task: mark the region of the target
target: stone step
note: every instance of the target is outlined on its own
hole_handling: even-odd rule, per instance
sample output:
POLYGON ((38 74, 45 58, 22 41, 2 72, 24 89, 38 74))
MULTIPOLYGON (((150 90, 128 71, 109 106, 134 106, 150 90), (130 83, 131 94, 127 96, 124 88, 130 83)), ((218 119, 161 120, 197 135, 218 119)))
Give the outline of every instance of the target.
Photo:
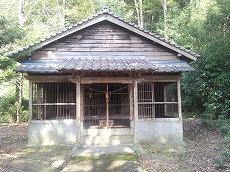
POLYGON ((81 144, 84 145, 113 145, 126 144, 130 144, 134 143, 134 136, 132 135, 114 135, 110 136, 98 135, 94 136, 96 135, 92 136, 82 136, 81 139, 81 144))

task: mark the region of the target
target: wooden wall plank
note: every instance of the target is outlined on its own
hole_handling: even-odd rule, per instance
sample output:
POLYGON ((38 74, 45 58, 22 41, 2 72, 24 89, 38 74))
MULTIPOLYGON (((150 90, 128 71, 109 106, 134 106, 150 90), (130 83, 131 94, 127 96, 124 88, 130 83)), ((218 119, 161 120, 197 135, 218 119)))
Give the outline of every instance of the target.
POLYGON ((34 60, 50 60, 54 59, 61 60, 66 56, 89 55, 99 55, 105 53, 116 55, 125 55, 124 52, 128 55, 140 55, 144 56, 149 60, 158 60, 173 61, 178 60, 175 52, 169 51, 169 49, 163 47, 149 40, 131 32, 120 28, 112 24, 106 23, 100 23, 80 31, 67 36, 48 45, 39 50, 34 53, 31 59, 34 60))

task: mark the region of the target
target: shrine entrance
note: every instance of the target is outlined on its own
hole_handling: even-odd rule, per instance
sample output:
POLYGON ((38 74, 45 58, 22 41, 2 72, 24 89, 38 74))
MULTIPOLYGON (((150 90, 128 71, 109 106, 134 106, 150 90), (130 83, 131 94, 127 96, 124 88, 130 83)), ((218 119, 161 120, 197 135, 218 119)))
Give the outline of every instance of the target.
POLYGON ((84 120, 83 124, 84 128, 125 128, 130 127, 130 98, 129 93, 130 85, 126 84, 108 84, 83 84, 83 114, 84 120))

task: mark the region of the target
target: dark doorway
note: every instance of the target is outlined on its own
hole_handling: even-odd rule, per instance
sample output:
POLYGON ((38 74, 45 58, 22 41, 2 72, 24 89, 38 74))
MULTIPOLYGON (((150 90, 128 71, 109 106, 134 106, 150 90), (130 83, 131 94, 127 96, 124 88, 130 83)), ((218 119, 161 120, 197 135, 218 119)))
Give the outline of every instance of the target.
POLYGON ((84 92, 84 128, 94 127, 98 128, 111 127, 129 127, 130 125, 129 116, 130 118, 130 108, 129 93, 128 84, 87 84, 83 86, 84 92))

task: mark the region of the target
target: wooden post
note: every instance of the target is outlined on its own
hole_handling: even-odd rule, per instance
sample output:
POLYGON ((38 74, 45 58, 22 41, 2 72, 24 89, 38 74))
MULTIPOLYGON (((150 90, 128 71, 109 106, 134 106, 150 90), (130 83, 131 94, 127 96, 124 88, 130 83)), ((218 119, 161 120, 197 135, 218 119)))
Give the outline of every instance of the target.
POLYGON ((138 94, 137 90, 138 92, 137 87, 137 79, 135 79, 134 84, 134 139, 135 143, 138 142, 138 94))
POLYGON ((134 116, 133 111, 133 107, 134 109, 133 104, 133 90, 132 85, 129 85, 129 97, 130 111, 130 121, 132 121, 134 117, 133 114, 134 116))
POLYGON ((180 84, 180 80, 177 81, 177 86, 178 100, 178 113, 179 119, 182 119, 182 113, 181 100, 181 91, 180 84))
POLYGON ((33 95, 33 85, 32 81, 29 81, 29 116, 28 121, 29 123, 32 119, 32 109, 33 95))
POLYGON ((37 117, 40 121, 42 119, 41 114, 41 104, 40 106, 41 102, 41 85, 39 84, 37 84, 37 104, 39 104, 38 107, 38 117, 37 117))
MULTIPOLYGON (((166 90, 166 86, 163 86, 164 102, 167 102, 166 90)), ((164 103, 164 116, 167 116, 167 105, 168 104, 164 103)))
POLYGON ((106 127, 108 130, 109 126, 109 94, 108 89, 108 85, 107 83, 106 92, 106 127))
POLYGON ((83 109, 84 105, 83 107, 84 97, 83 95, 84 91, 84 87, 81 87, 81 98, 80 99, 81 103, 81 107, 80 112, 81 110, 80 114, 81 113, 80 117, 81 119, 80 118, 81 122, 80 120, 81 124, 81 132, 83 128, 84 116, 83 117, 84 112, 84 107, 83 109))
POLYGON ((80 98, 81 94, 81 86, 79 81, 77 79, 76 84, 76 121, 77 135, 76 142, 79 143, 80 143, 81 139, 81 100, 80 102, 81 96, 80 98))
MULTIPOLYGON (((152 103, 155 103, 155 94, 154 87, 154 83, 151 83, 152 95, 152 103)), ((153 113, 151 117, 154 118, 155 118, 156 111, 155 113, 156 106, 155 108, 155 106, 157 105, 153 104, 152 107, 152 111, 153 113)))
MULTIPOLYGON (((57 84, 56 97, 56 102, 59 103, 59 83, 57 84)), ((59 114, 59 105, 57 104, 56 108, 56 112, 57 116, 56 116, 58 120, 59 114)))
POLYGON ((46 85, 43 89, 44 93, 43 94, 43 103, 45 103, 44 107, 43 116, 44 120, 46 120, 47 116, 46 114, 47 110, 47 104, 46 106, 47 101, 46 103, 47 97, 47 87, 46 85))

